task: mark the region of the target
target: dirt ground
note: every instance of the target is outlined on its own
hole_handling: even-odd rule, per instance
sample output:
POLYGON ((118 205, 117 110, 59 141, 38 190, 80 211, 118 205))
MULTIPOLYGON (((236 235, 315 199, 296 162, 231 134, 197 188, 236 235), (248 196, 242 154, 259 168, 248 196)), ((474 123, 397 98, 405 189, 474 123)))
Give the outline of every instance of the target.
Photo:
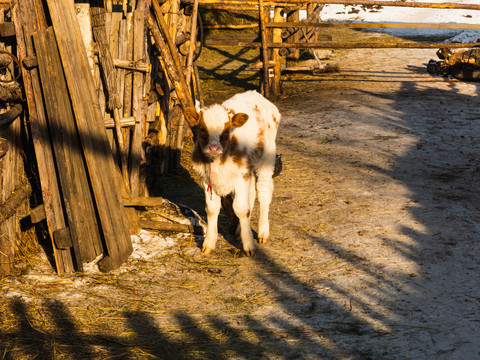
MULTIPOLYGON (((87 273, 58 278, 41 252, 21 274, 1 279, 0 356, 4 359, 370 359, 480 359, 480 277, 480 209, 479 85, 428 75, 425 64, 435 56, 435 50, 366 50, 337 51, 326 62, 338 65, 340 72, 284 77, 284 97, 274 100, 283 115, 277 140, 284 170, 275 180, 274 199, 271 208, 271 241, 258 247, 255 257, 243 257, 224 220, 216 251, 207 257, 200 252, 202 238, 184 234, 163 237, 144 232, 135 238, 135 252, 122 268, 106 275, 92 269, 87 273)), ((221 101, 235 92, 253 88, 259 83, 255 73, 244 70, 259 51, 224 48, 206 48, 199 62, 207 103, 221 101)), ((189 175, 187 159, 183 168, 162 182, 165 198, 203 213, 203 191, 189 175)))

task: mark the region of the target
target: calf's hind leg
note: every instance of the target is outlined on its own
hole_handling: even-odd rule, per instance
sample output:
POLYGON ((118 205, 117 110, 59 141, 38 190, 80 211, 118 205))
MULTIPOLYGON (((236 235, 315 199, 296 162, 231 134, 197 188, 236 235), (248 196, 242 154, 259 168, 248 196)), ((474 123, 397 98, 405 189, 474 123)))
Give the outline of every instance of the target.
POLYGON ((273 190, 274 186, 272 176, 274 167, 270 165, 265 165, 267 166, 262 166, 257 169, 257 181, 256 185, 257 191, 257 195, 259 203, 259 221, 258 242, 262 244, 266 243, 269 238, 269 209, 272 198, 273 190))

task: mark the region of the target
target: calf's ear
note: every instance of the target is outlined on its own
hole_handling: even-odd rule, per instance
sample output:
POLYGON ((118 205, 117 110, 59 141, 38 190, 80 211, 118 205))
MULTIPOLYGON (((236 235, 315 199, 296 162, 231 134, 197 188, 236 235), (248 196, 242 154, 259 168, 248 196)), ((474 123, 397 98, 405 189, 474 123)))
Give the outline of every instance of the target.
POLYGON ((184 113, 187 118, 188 122, 193 124, 198 125, 200 116, 199 115, 195 108, 191 107, 185 109, 184 113))
POLYGON ((238 128, 242 126, 247 122, 248 118, 249 118, 247 114, 243 113, 236 113, 232 118, 231 123, 232 121, 232 126, 238 128))

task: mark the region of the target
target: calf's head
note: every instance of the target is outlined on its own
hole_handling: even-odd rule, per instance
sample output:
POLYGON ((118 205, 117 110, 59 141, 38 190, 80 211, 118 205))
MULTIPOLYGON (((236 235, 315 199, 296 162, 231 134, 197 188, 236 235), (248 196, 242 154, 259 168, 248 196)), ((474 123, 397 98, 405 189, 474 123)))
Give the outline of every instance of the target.
POLYGON ((188 118, 190 125, 194 124, 197 128, 197 137, 196 144, 203 153, 209 160, 213 160, 225 153, 229 146, 231 129, 243 126, 248 121, 248 115, 244 113, 235 113, 221 105, 215 105, 202 109, 198 113, 195 108, 190 108, 186 109, 185 114, 188 118))

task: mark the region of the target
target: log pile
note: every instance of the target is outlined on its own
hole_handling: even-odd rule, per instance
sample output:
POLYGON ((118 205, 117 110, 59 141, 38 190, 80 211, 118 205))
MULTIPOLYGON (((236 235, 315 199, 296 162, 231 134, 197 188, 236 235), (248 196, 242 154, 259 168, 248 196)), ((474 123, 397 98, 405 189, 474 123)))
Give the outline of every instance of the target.
MULTIPOLYGON (((6 179, 12 173, 10 157, 15 157, 15 173, 22 167, 20 155, 25 144, 20 143, 19 132, 24 125, 34 151, 28 162, 35 162, 42 201, 30 214, 32 223, 45 221, 51 239, 57 272, 61 274, 83 270, 83 264, 97 259, 101 271, 108 271, 118 268, 132 252, 130 235, 138 231, 139 222, 133 206, 158 205, 162 199, 153 197, 146 181, 147 148, 160 151, 164 160, 159 166, 166 170, 177 166, 184 133, 183 109, 194 105, 189 84, 193 69, 192 55, 181 57, 174 42, 178 36, 195 45, 197 0, 192 4, 193 12, 186 17, 179 0, 157 1, 140 0, 94 1, 19 0, 14 2, 0 0, 0 29, 14 45, 11 50, 0 48, 0 67, 9 67, 13 76, 21 77, 23 93, 19 93, 13 85, 0 87, 0 95, 8 96, 8 101, 0 101, 0 108, 5 106, 10 114, 0 135, 0 178, 3 182, 0 200, 0 210, 24 199, 32 192, 28 184, 19 190, 20 178, 6 179), (23 114, 15 105, 25 99, 23 114)), ((8 218, 14 218, 12 237, 0 237, 0 254, 6 254, 0 273, 8 272, 13 260, 15 230, 18 234, 18 216, 10 210, 8 218)), ((6 225, 6 215, 2 214, 0 228, 6 225)), ((162 228, 161 224, 150 224, 156 228, 162 228)))

